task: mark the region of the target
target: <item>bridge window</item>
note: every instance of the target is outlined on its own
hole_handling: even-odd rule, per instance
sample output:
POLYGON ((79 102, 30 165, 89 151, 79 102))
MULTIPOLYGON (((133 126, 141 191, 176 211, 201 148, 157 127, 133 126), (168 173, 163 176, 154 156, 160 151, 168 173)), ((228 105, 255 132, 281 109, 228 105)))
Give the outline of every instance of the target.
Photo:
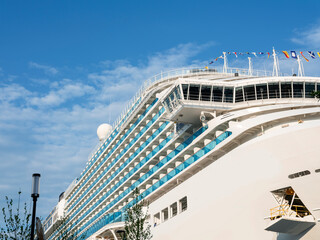
POLYGON ((257 95, 257 99, 268 99, 267 86, 267 84, 257 84, 256 87, 257 95))
POLYGON ((281 84, 281 98, 291 98, 292 96, 292 87, 291 82, 284 82, 282 83, 281 84))
POLYGON ((315 84, 317 85, 317 87, 316 91, 320 91, 320 83, 315 84))
POLYGON ((293 85, 294 97, 297 98, 302 98, 304 94, 303 91, 303 83, 301 82, 294 82, 293 85))
POLYGON ((235 101, 236 102, 242 102, 243 100, 243 91, 242 87, 237 87, 235 91, 236 92, 235 101))
POLYGON ((180 213, 181 212, 182 212, 186 210, 187 210, 188 205, 187 202, 187 197, 185 197, 179 200, 180 213))
POLYGON ((174 92, 175 95, 177 99, 181 99, 180 88, 179 87, 175 87, 173 92, 174 92))
POLYGON ((182 84, 182 89, 185 101, 186 100, 188 99, 188 91, 189 85, 187 84, 182 84))
POLYGON ((280 96, 279 87, 279 83, 277 82, 275 83, 268 83, 269 91, 269 98, 279 98, 280 96))
POLYGON ((162 216, 163 222, 167 220, 168 220, 169 215, 168 210, 168 208, 166 208, 162 210, 162 216))
POLYGON ((218 102, 222 102, 223 91, 223 87, 217 86, 213 86, 212 89, 212 101, 218 102))
POLYGON ((249 86, 244 86, 244 91, 245 101, 256 100, 255 92, 255 88, 254 85, 247 85, 249 86))
POLYGON ((155 226, 159 225, 161 221, 160 218, 160 214, 158 211, 158 213, 154 215, 154 226, 155 226))
POLYGON ((210 101, 211 97, 211 94, 212 86, 210 86, 202 85, 201 88, 201 101, 210 101))
POLYGON ((190 84, 189 89, 189 99, 187 100, 199 100, 199 90, 200 86, 198 85, 190 84))
POLYGON ((224 102, 233 103, 233 87, 225 87, 224 90, 224 102))
POLYGON ((315 83, 305 83, 305 98, 312 98, 314 97, 310 94, 314 91, 315 91, 315 83))
POLYGON ((171 217, 172 217, 176 216, 178 212, 178 209, 177 202, 173 203, 170 207, 170 209, 171 217))

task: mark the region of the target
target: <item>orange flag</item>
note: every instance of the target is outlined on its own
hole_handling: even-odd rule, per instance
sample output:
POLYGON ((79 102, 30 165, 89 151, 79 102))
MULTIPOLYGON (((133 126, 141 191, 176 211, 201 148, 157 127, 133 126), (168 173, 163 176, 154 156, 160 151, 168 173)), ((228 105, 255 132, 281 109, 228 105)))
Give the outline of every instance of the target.
POLYGON ((304 56, 302 51, 300 51, 300 53, 304 59, 308 62, 310 61, 304 56))
POLYGON ((286 58, 290 58, 288 52, 286 51, 282 51, 286 57, 286 58))

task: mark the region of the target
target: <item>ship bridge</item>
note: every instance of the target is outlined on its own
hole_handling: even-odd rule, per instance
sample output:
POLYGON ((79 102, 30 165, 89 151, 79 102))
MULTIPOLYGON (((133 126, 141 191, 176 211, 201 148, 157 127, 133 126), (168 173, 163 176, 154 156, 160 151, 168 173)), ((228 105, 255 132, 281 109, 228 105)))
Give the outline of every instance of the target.
POLYGON ((284 76, 280 77, 260 76, 242 76, 237 73, 231 74, 219 74, 215 71, 213 71, 206 75, 178 78, 172 86, 165 93, 162 102, 166 110, 167 118, 171 121, 194 124, 199 121, 199 116, 202 114, 203 119, 207 116, 211 118, 205 111, 213 112, 215 116, 228 112, 245 108, 252 107, 279 104, 317 105, 317 101, 312 93, 320 90, 320 79, 313 77, 284 76))

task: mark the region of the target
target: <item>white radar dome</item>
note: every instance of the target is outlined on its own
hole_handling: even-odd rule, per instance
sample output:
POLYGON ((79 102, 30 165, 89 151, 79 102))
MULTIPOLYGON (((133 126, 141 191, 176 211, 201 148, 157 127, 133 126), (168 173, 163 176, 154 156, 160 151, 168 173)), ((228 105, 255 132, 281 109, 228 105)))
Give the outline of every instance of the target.
POLYGON ((104 140, 110 132, 112 130, 112 126, 109 124, 103 123, 105 124, 102 124, 98 127, 97 132, 98 137, 100 141, 104 140))

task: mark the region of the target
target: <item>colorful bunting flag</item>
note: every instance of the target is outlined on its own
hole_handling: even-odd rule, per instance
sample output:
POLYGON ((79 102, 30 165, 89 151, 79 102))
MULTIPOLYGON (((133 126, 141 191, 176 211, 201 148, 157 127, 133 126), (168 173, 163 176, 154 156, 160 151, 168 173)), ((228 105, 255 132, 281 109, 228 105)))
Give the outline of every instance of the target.
POLYGON ((270 57, 270 53, 268 52, 267 51, 268 57, 269 58, 270 57))
POLYGON ((214 62, 212 61, 211 60, 209 64, 212 64, 214 62))
POLYGON ((315 54, 313 52, 309 51, 308 52, 311 58, 315 59, 315 54))
POLYGON ((232 52, 234 53, 236 57, 238 57, 236 52, 232 52))
POLYGON ((291 57, 295 59, 297 59, 297 55, 295 51, 291 51, 291 57))
POLYGON ((252 53, 256 58, 257 56, 256 52, 252 52, 252 53))
POLYGON ((320 52, 317 52, 317 53, 320 59, 320 52))
POLYGON ((208 66, 205 66, 205 69, 208 69, 208 66))
POLYGON ((286 51, 282 51, 286 57, 286 58, 290 58, 288 52, 286 51))
POLYGON ((263 55, 264 53, 263 52, 259 52, 258 54, 263 55))
POLYGON ((300 53, 304 59, 308 62, 310 61, 304 56, 302 51, 300 51, 300 53))

